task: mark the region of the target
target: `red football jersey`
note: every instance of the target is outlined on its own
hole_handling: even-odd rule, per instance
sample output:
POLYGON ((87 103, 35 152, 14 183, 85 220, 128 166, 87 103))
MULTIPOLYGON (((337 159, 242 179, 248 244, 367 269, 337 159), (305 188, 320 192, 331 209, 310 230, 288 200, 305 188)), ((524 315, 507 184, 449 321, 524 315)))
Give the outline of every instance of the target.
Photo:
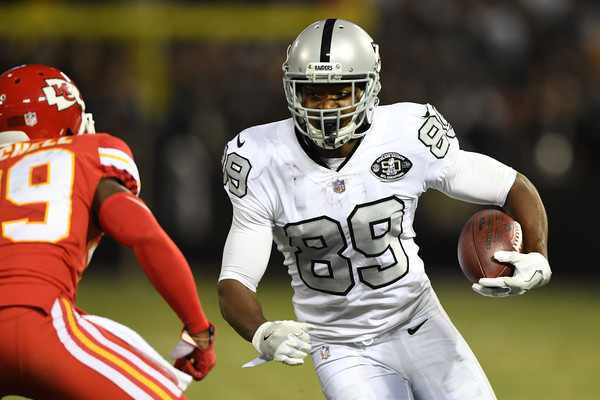
POLYGON ((95 190, 101 178, 113 177, 119 180, 135 194, 139 194, 140 186, 139 174, 129 147, 122 140, 107 134, 86 134, 53 139, 16 143, 0 148, 0 221, 2 228, 0 239, 0 307, 10 305, 36 306, 48 311, 57 296, 62 296, 74 301, 78 282, 103 234, 93 219, 91 211, 95 190))

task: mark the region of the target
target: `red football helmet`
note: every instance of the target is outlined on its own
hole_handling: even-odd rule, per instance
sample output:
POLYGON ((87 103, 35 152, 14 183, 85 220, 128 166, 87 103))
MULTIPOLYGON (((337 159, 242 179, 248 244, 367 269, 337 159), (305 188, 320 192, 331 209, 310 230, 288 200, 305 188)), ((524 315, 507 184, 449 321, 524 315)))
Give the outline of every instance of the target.
POLYGON ((50 138, 87 133, 94 133, 94 122, 90 113, 85 113, 85 106, 78 89, 71 79, 57 69, 42 65, 23 65, 11 69, 0 75, 0 132, 7 131, 24 131, 31 140, 41 138, 50 138))

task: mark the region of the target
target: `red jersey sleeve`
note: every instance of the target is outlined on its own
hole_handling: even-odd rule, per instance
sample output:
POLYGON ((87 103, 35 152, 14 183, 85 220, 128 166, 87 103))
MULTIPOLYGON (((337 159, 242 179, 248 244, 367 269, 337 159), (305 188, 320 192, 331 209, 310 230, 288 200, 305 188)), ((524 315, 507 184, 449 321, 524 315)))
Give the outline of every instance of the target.
POLYGON ((116 137, 104 134, 98 134, 98 154, 101 166, 103 170, 103 177, 110 177, 115 178, 122 182, 132 193, 139 196, 141 185, 139 172, 133 158, 132 152, 126 143, 120 139, 116 137))

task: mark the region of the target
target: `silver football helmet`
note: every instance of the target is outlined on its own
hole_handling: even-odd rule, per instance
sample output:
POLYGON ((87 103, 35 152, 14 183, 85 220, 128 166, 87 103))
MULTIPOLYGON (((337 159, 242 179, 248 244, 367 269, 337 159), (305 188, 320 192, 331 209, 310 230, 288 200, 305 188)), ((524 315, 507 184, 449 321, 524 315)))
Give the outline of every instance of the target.
POLYGON ((363 136, 365 132, 364 125, 371 124, 374 111, 379 102, 377 95, 380 89, 379 73, 381 68, 378 46, 362 28, 353 23, 339 19, 328 19, 313 23, 304 30, 288 48, 286 60, 282 66, 284 72, 283 83, 288 106, 297 129, 319 146, 325 149, 337 149, 351 139, 363 136), (316 84, 320 83, 327 84, 344 83, 351 87, 354 94, 356 88, 360 89, 360 95, 357 102, 354 96, 351 106, 333 109, 315 109, 307 108, 302 105, 301 84, 316 84), (344 114, 348 109, 353 111, 344 114))

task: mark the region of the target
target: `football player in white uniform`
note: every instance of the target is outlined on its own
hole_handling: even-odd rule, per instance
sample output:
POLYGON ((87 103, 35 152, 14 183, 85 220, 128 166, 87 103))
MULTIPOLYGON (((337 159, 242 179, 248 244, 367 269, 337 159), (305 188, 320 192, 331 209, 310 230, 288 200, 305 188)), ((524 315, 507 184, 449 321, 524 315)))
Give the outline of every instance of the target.
POLYGON ((551 274, 547 258, 547 219, 544 206, 534 186, 522 174, 485 155, 462 151, 451 125, 429 104, 400 103, 378 107, 380 59, 377 45, 363 29, 352 23, 337 18, 313 23, 301 33, 288 49, 287 59, 283 65, 285 93, 292 118, 244 130, 227 144, 223 158, 224 185, 233 205, 233 221, 225 246, 218 287, 221 310, 225 318, 244 339, 252 342, 264 360, 276 360, 289 365, 302 364, 306 355, 310 354, 326 398, 339 400, 360 399, 492 399, 496 397, 479 363, 438 302, 418 253, 413 222, 419 196, 431 188, 466 202, 503 206, 523 226, 525 253, 500 253, 496 256, 515 265, 518 273, 511 277, 480 280, 472 288, 485 296, 517 295, 547 283, 551 274), (294 288, 293 304, 298 321, 267 321, 255 294, 268 263, 273 240, 282 254, 294 288))

